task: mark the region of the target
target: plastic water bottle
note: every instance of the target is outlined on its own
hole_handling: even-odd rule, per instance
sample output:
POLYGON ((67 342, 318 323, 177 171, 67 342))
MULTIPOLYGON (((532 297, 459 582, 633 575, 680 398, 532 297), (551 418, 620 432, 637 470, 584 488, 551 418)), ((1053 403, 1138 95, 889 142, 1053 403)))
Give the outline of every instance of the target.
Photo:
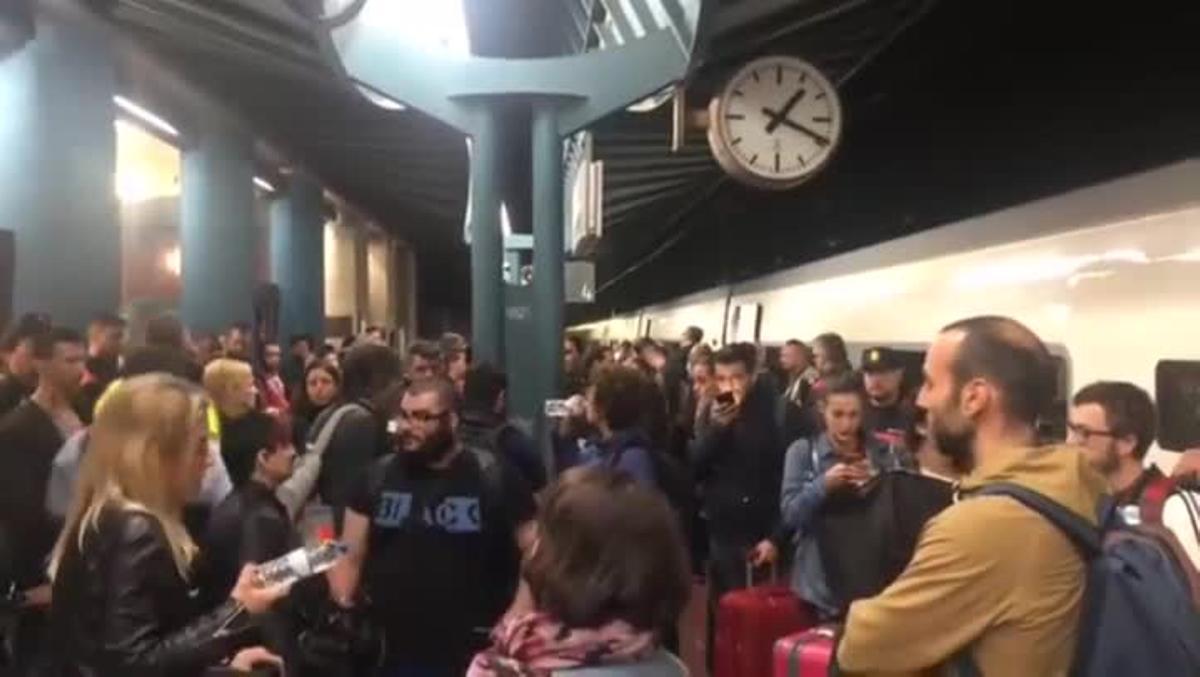
POLYGON ((317 545, 298 548, 281 557, 261 565, 258 576, 263 585, 270 585, 293 582, 322 573, 331 568, 348 550, 347 546, 339 541, 327 540, 317 545))

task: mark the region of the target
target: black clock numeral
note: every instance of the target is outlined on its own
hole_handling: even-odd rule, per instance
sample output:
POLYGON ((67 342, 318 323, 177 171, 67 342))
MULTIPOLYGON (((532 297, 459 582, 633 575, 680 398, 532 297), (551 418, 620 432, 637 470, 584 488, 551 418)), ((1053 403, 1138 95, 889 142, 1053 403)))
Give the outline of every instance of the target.
POLYGON ((737 145, 742 141, 742 137, 736 137, 730 141, 731 146, 732 145, 737 145))
POLYGON ((779 174, 780 171, 780 155, 777 151, 774 156, 774 171, 779 174))
POLYGON ((831 123, 831 116, 820 116, 812 118, 813 123, 831 123))
POLYGON ((783 69, 782 65, 777 65, 776 70, 776 84, 781 86, 783 75, 783 69))
POLYGON ((725 117, 728 120, 736 121, 740 120, 744 120, 745 118, 744 114, 734 113, 727 113, 725 117))
POLYGON ((760 76, 758 71, 752 71, 752 76, 754 80, 756 83, 760 82, 760 76))
POLYGON ((816 99, 823 99, 827 96, 825 92, 821 92, 814 97, 816 99))
POLYGON ((751 165, 755 165, 759 155, 756 153, 750 158, 749 162, 751 165))
POLYGON ((802 168, 806 166, 806 162, 803 156, 804 155, 797 155, 797 159, 802 168))

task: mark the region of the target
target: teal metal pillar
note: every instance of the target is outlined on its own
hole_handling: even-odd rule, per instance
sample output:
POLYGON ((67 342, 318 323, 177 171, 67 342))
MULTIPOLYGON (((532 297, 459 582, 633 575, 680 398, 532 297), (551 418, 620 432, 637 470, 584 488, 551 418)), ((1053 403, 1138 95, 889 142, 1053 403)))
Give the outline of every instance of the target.
MULTIPOLYGON (((533 308, 536 366, 534 372, 539 402, 561 396, 563 371, 564 280, 563 169, 562 138, 559 133, 556 101, 546 98, 535 101, 532 114, 533 233, 534 237, 533 270, 533 308)), ((538 410, 536 419, 539 423, 539 439, 546 439, 547 429, 544 411, 538 410)))
POLYGON ((0 228, 13 231, 15 250, 13 315, 31 311, 48 312, 57 323, 81 327, 97 312, 116 312, 120 305, 121 260, 114 178, 116 169, 114 56, 107 36, 81 19, 40 14, 36 39, 0 62, 0 228))
POLYGON ((323 335, 325 313, 324 300, 324 217, 322 188, 313 178, 298 172, 291 177, 284 193, 272 202, 270 208, 270 256, 272 281, 281 289, 280 336, 285 339, 294 334, 308 334, 318 338, 323 335))
POLYGON ((499 182, 501 176, 498 119, 495 105, 480 105, 477 110, 479 118, 471 136, 470 197, 470 239, 472 310, 472 345, 473 359, 478 362, 487 362, 500 367, 504 367, 504 282, 502 278, 503 254, 503 236, 501 224, 501 204, 499 182))
POLYGON ((255 224, 252 153, 249 138, 235 129, 214 127, 202 131, 194 147, 185 150, 183 158, 181 212, 182 316, 186 325, 195 330, 218 331, 235 322, 250 322, 253 318, 253 294, 256 284, 256 257, 258 245, 258 229, 255 224))

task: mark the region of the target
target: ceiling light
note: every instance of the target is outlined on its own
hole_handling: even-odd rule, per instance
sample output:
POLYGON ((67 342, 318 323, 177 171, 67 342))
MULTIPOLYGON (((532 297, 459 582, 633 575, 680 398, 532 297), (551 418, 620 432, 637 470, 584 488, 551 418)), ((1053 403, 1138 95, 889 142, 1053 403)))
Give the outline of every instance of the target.
POLYGON ((267 192, 275 192, 275 187, 270 183, 261 177, 255 176, 253 179, 254 185, 260 189, 267 192))
POLYGON ((121 110, 156 129, 172 137, 176 137, 180 134, 177 129, 164 119, 143 107, 120 95, 113 95, 113 101, 121 110))

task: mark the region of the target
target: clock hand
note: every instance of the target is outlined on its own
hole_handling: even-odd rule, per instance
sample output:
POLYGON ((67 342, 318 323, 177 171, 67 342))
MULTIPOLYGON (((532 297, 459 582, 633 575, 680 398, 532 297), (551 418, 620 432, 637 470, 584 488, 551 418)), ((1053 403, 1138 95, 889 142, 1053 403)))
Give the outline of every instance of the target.
POLYGON ((807 127, 787 118, 779 119, 780 124, 800 132, 810 137, 819 146, 824 147, 830 145, 830 138, 822 135, 807 127))
POLYGON ((773 134, 783 120, 786 120, 792 110, 806 94, 806 89, 800 89, 794 93, 778 112, 773 112, 764 107, 763 110, 764 114, 768 115, 769 120, 764 130, 769 134, 773 134))

